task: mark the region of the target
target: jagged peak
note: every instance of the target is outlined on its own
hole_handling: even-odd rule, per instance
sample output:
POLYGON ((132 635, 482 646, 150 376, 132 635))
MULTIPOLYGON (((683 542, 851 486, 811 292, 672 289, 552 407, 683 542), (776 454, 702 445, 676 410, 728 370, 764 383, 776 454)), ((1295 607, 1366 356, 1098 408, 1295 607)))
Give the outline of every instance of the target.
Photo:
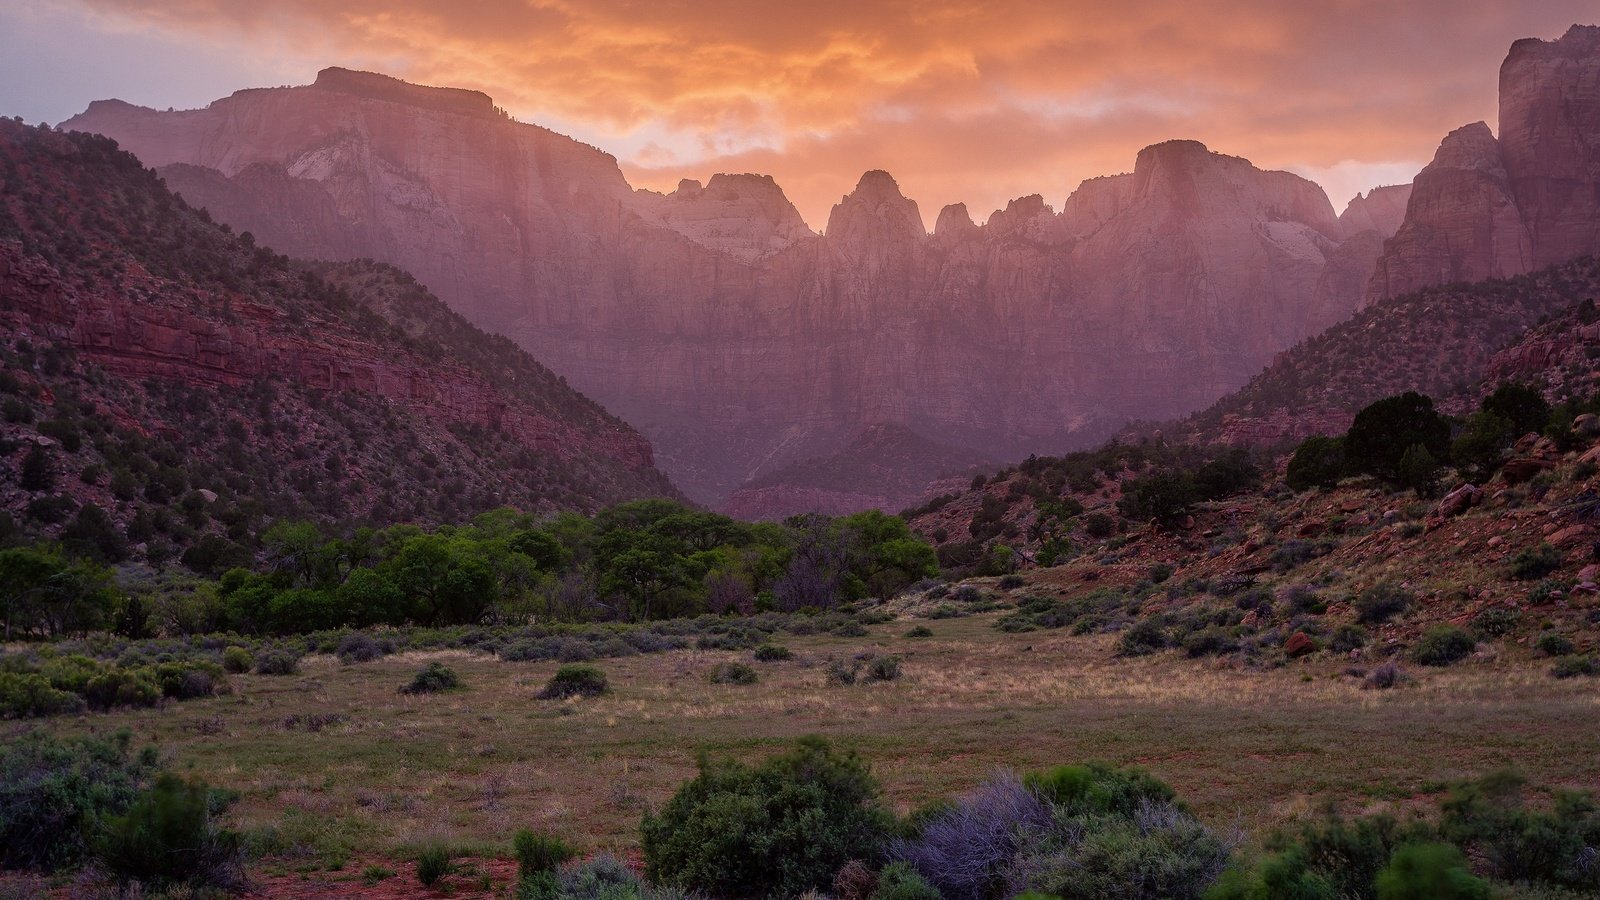
POLYGON ((939 237, 959 236, 976 230, 978 226, 974 222, 965 203, 960 202, 947 205, 942 208, 936 222, 934 234, 939 237))
POLYGON ((895 230, 903 231, 906 235, 918 238, 925 237, 926 232, 916 203, 902 194, 896 181, 888 172, 874 169, 864 173, 851 193, 844 196, 831 212, 827 232, 833 234, 847 228, 861 216, 871 217, 895 230))
POLYGON ((1490 128, 1483 120, 1454 129, 1441 142, 1428 168, 1448 168, 1471 169, 1500 166, 1499 144, 1490 128))
POLYGON ((1600 50, 1600 26, 1594 25, 1573 24, 1560 38, 1552 41, 1531 37, 1513 41, 1506 60, 1508 64, 1521 57, 1533 55, 1540 56, 1578 57, 1591 55, 1600 50))

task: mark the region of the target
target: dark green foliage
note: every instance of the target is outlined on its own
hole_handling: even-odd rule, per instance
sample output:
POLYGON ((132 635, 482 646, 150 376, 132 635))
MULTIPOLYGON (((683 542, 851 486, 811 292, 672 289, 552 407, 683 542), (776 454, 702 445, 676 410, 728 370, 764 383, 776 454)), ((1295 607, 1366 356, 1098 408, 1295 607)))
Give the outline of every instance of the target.
POLYGON ((1216 500, 1254 489, 1260 485, 1260 471, 1244 448, 1232 448, 1203 464, 1194 472, 1193 483, 1197 498, 1204 500, 1216 500))
POLYGON ((1544 810, 1528 804, 1526 780, 1512 772, 1500 772, 1454 787, 1441 806, 1440 835, 1482 862, 1484 873, 1503 881, 1535 881, 1593 890, 1600 889, 1600 869, 1593 865, 1593 848, 1600 847, 1600 807, 1592 795, 1558 791, 1553 806, 1544 810))
POLYGON ((1490 893, 1488 884, 1470 873, 1465 859, 1457 848, 1447 844, 1431 843, 1405 846, 1396 851, 1389 866, 1376 877, 1376 900, 1488 900, 1490 893))
POLYGON ((154 748, 132 753, 130 732, 120 731, 108 738, 59 739, 38 731, 0 741, 0 868, 51 871, 75 866, 86 858, 91 827, 103 818, 124 814, 157 769, 154 748))
POLYGON ((854 753, 840 753, 818 738, 804 738, 796 750, 753 767, 702 759, 698 777, 682 786, 658 813, 647 814, 640 826, 648 879, 725 897, 785 897, 827 888, 838 869, 851 859, 876 860, 893 821, 880 802, 878 784, 854 753))
POLYGON ((234 889, 243 885, 242 858, 238 836, 217 828, 213 821, 214 796, 204 783, 187 781, 170 774, 162 774, 148 791, 139 797, 124 815, 108 818, 95 846, 95 855, 102 865, 120 881, 146 885, 189 884, 234 889))
POLYGON ((1518 580, 1536 580, 1552 573, 1560 568, 1562 561, 1561 552, 1548 544, 1541 544, 1536 547, 1523 549, 1517 553, 1512 562, 1510 572, 1511 577, 1518 580))
POLYGON ((1037 795, 1058 807, 1077 813, 1106 814, 1130 816, 1144 803, 1172 803, 1177 796, 1171 787, 1142 768, 1117 769, 1103 763, 1093 761, 1080 765, 1066 765, 1024 775, 1024 784, 1037 795))
POLYGON ((918 625, 908 630, 904 636, 907 638, 923 638, 932 637, 934 633, 931 629, 923 625, 918 625))
POLYGON ((1205 900, 1344 900, 1324 876, 1311 870, 1307 864, 1304 853, 1296 847, 1287 851, 1265 857, 1252 866, 1236 866, 1228 869, 1204 895, 1205 900))
POLYGON ((1571 640, 1562 635, 1551 633, 1544 633, 1536 640, 1534 646, 1535 651, 1547 657, 1557 657, 1570 655, 1575 651, 1575 647, 1571 640))
POLYGON ((755 669, 745 663, 729 662, 723 662, 713 666, 709 673, 708 677, 711 683, 716 684, 750 685, 755 684, 759 681, 759 677, 755 669))
POLYGON ((792 659, 794 655, 792 650, 785 646, 773 644, 763 644, 756 648, 753 655, 755 660, 764 662, 775 661, 783 661, 792 659))
POLYGON ((1118 654, 1124 656, 1141 656, 1156 652, 1171 645, 1171 638, 1161 622, 1155 618, 1142 619, 1123 631, 1118 641, 1118 654))
POLYGON ((419 854, 416 867, 417 880, 426 887, 432 887, 445 877, 453 872, 455 867, 450 850, 442 845, 435 844, 424 848, 419 854))
POLYGON ((281 676, 297 674, 299 670, 300 654, 284 649, 266 649, 256 656, 255 668, 256 674, 281 676))
POLYGON ((1441 468, 1433 454, 1420 443, 1408 448, 1402 455, 1398 465, 1394 483, 1399 487, 1412 490, 1420 497, 1430 497, 1434 495, 1441 472, 1441 468))
POLYGON ((941 900, 941 894, 906 862, 895 862, 884 867, 879 874, 877 887, 870 896, 868 900, 941 900))
POLYGON ((518 862, 520 875, 523 881, 536 874, 554 872, 564 863, 576 857, 578 853, 559 837, 522 828, 514 835, 512 845, 513 855, 518 862))
POLYGON ((1468 418, 1461 433, 1452 444, 1452 459, 1465 477, 1473 481, 1486 481, 1505 461, 1510 447, 1517 435, 1510 421, 1493 413, 1480 411, 1468 418))
POLYGON ((1338 653, 1347 653, 1365 646, 1369 640, 1369 636, 1366 630, 1359 625, 1349 624, 1344 624, 1336 628, 1329 640, 1328 649, 1338 653))
POLYGON ((37 492, 49 491, 54 488, 57 481, 52 456, 49 450, 40 444, 33 444, 23 459, 18 477, 18 484, 23 490, 37 492))
POLYGON ((1349 465, 1357 471, 1374 475, 1395 483, 1401 477, 1401 461, 1408 450, 1418 445, 1435 461, 1449 459, 1450 426, 1447 420, 1436 412, 1431 399, 1414 391, 1373 402, 1357 414, 1345 438, 1345 453, 1349 465))
POLYGON ((885 682, 899 679, 902 675, 901 658, 897 656, 876 656, 867 661, 861 679, 865 682, 885 682))
POLYGON ((1402 587, 1388 582, 1380 582, 1361 591, 1356 597, 1353 603, 1359 622, 1370 625, 1384 623, 1409 610, 1414 603, 1414 597, 1402 587))
POLYGON ((228 646, 223 653, 223 667, 226 672, 235 674, 248 672, 255 664, 255 658, 246 648, 238 646, 228 646))
POLYGON ((562 699, 574 696, 599 696, 609 691, 609 687, 605 674, 594 666, 579 664, 562 665, 549 681, 539 695, 541 699, 562 699))
POLYGON ((1109 515, 1102 512, 1093 512, 1084 516, 1082 522, 1085 532, 1090 536, 1097 539, 1102 539, 1110 536, 1116 532, 1116 521, 1109 515))
POLYGON ((1476 644, 1475 640, 1464 630, 1453 625, 1441 624, 1428 628, 1412 651, 1411 656, 1419 664, 1431 666, 1446 666, 1465 658, 1471 654, 1476 644))
POLYGON ((1551 676, 1558 678, 1567 678, 1600 675, 1600 660, 1593 656, 1569 655, 1556 660, 1551 670, 1551 676))
POLYGON ((1498 386, 1495 391, 1481 401, 1480 408, 1483 412, 1500 417, 1509 424, 1514 439, 1528 433, 1541 433, 1551 420, 1552 409, 1541 393, 1528 385, 1508 381, 1498 386))
POLYGON ((461 687, 458 675, 450 668, 439 662, 430 662, 425 668, 416 673, 411 682, 399 689, 401 693, 412 694, 424 694, 446 692, 456 690, 461 687))
POLYGON ((1473 619, 1472 626, 1478 633, 1486 638, 1502 637, 1512 633, 1521 617, 1519 610, 1508 607, 1494 607, 1481 612, 1473 619))
POLYGON ((1173 525, 1187 514, 1190 508, 1200 497, 1193 475, 1184 470, 1168 470, 1140 478, 1131 479, 1123 484, 1123 495, 1118 501, 1118 508, 1124 517, 1137 521, 1153 520, 1165 526, 1173 525))

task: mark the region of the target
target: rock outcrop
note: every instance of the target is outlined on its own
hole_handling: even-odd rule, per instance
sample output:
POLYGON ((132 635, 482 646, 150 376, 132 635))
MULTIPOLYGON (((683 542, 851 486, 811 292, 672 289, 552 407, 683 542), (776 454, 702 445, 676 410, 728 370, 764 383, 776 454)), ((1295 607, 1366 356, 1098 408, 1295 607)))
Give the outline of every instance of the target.
POLYGON ((1384 239, 1392 237, 1403 223, 1412 190, 1411 184, 1376 187, 1364 194, 1359 194, 1350 201, 1339 217, 1343 233, 1347 236, 1369 231, 1374 232, 1384 239))
POLYGON ((1600 26, 1575 26, 1556 42, 1528 38, 1514 43, 1500 71, 1498 141, 1483 122, 1468 125, 1446 137, 1432 163, 1417 177, 1404 224, 1386 245, 1367 294, 1374 301, 1436 284, 1521 274, 1600 251, 1600 26))
POLYGON ((1182 415, 1242 384, 1276 353, 1350 315, 1360 300, 1361 269, 1373 256, 1369 237, 1341 252, 1347 229, 1316 184, 1182 140, 1142 150, 1130 174, 1087 180, 1056 213, 1040 196, 1018 198, 979 227, 963 207, 946 208, 929 236, 916 205, 886 172, 870 171, 833 210, 824 236, 810 232, 770 178, 724 174, 665 194, 631 190, 611 156, 541 128, 510 121, 474 92, 433 92, 380 76, 329 69, 306 87, 242 91, 200 110, 164 113, 105 100, 63 126, 112 135, 213 216, 290 255, 334 259, 369 257, 402 265, 476 324, 505 334, 652 438, 659 462, 693 498, 714 503, 746 481, 795 461, 831 455, 872 424, 899 424, 999 458, 1062 449, 1102 439, 1126 419, 1182 415))

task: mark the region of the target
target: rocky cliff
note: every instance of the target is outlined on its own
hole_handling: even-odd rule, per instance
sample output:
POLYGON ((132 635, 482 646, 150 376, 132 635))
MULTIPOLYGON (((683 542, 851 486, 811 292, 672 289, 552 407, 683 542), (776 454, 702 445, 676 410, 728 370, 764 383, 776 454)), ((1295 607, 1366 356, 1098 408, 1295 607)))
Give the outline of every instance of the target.
POLYGON ((1446 137, 1432 163, 1417 177, 1404 223, 1385 247, 1367 292, 1372 302, 1431 285, 1517 275, 1600 250, 1600 26, 1575 26, 1557 41, 1517 40, 1500 70, 1498 140, 1483 122, 1467 125, 1446 137))
MULTIPOLYGON (((442 305, 404 272, 364 262, 313 273, 244 237, 229 234, 172 197, 153 174, 103 138, 40 131, 5 120, 0 125, 0 341, 12 379, 7 446, 16 449, 50 436, 25 433, 36 419, 56 422, 55 430, 77 434, 79 412, 128 432, 50 442, 69 500, 98 503, 122 523, 142 515, 135 485, 152 473, 127 454, 173 453, 208 492, 267 516, 315 515, 337 520, 457 519, 504 503, 530 509, 593 508, 628 498, 675 494, 638 433, 571 389, 505 339, 482 333, 442 305)), ((40 498, 7 487, 5 505, 27 506, 40 498)))
POLYGON ((479 94, 422 89, 379 76, 328 69, 310 86, 239 92, 202 110, 167 113, 100 101, 63 127, 108 134, 154 167, 189 200, 280 251, 313 258, 373 258, 403 265, 474 323, 509 336, 652 438, 661 464, 696 499, 715 503, 744 482, 798 460, 832 455, 868 426, 894 423, 999 457, 1096 441, 1129 418, 1181 415, 1240 385, 1277 352, 1346 317, 1356 308, 1374 250, 1370 234, 1343 250, 1350 232, 1314 183, 1182 140, 1141 151, 1131 173, 1087 181, 1057 212, 1040 196, 1019 198, 978 226, 963 206, 945 210, 928 236, 916 205, 886 172, 871 172, 834 208, 823 236, 810 232, 770 178, 719 175, 665 195, 629 189, 612 157, 543 129, 508 120, 479 94))

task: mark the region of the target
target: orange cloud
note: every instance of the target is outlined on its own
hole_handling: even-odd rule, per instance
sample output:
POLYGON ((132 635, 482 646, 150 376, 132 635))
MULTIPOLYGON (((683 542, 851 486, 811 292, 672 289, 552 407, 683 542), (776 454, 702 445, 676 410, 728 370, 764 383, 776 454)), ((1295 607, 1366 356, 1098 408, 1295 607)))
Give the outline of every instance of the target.
MULTIPOLYGON (((631 0, 340 0, 78 0, 119 23, 186 34, 221 44, 270 40, 303 49, 309 69, 326 63, 372 68, 421 82, 481 88, 522 119, 549 124, 617 153, 635 183, 658 188, 723 170, 772 173, 815 228, 824 225, 828 209, 868 167, 890 170, 931 219, 945 202, 966 201, 977 217, 1020 194, 1040 192, 1055 206, 1082 178, 1126 170, 1140 146, 1173 137, 1194 138, 1262 165, 1352 180, 1425 162, 1444 133, 1471 120, 1494 120, 1497 66, 1513 38, 1558 35, 1571 23, 1593 17, 1592 0, 1336 0, 1315 4, 1260 0, 1152 0, 1116 5, 1080 0, 828 0, 786 4, 723 0, 638 3, 631 0)), ((1348 183, 1332 199, 1341 204, 1352 191, 1348 183)))

